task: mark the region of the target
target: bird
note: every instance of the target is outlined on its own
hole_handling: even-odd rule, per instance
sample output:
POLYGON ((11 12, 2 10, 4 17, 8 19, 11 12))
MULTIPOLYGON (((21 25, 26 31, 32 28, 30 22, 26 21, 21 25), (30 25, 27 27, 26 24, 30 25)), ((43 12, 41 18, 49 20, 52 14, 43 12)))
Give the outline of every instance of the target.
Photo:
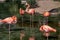
POLYGON ((42 31, 47 32, 56 32, 56 29, 53 28, 47 25, 43 25, 40 27, 40 31, 41 31, 44 32, 42 31))
POLYGON ((13 17, 8 17, 4 19, 0 20, 0 22, 1 22, 9 24, 15 24, 17 21, 17 17, 15 16, 11 16, 13 17))
POLYGON ((14 16, 5 18, 5 19, 0 20, 1 23, 5 23, 9 24, 8 28, 9 26, 9 40, 10 40, 10 28, 10 24, 16 24, 17 22, 17 18, 14 14, 14 16))
POLYGON ((38 29, 42 32, 44 32, 43 36, 44 35, 45 36, 49 36, 50 34, 50 32, 56 32, 56 29, 53 28, 48 25, 43 25, 38 29))
MULTIPOLYGON (((32 33, 32 36, 33 36, 34 32, 31 29, 33 27, 33 18, 35 13, 35 9, 34 8, 31 8, 31 5, 29 3, 24 4, 26 5, 26 9, 25 9, 25 12, 30 15, 30 33, 32 33), (32 20, 31 19, 32 19, 32 20), (32 21, 32 22, 31 22, 32 21)), ((29 37, 29 40, 35 40, 35 38, 34 37, 36 37, 34 36, 34 37, 29 37)))

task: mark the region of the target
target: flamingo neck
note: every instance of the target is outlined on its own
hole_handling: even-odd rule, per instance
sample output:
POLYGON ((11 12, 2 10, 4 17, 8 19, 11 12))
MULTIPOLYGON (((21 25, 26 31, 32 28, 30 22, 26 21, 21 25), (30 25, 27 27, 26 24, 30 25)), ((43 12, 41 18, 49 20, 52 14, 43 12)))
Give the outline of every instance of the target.
POLYGON ((28 4, 27 3, 26 12, 29 11, 30 5, 28 4))

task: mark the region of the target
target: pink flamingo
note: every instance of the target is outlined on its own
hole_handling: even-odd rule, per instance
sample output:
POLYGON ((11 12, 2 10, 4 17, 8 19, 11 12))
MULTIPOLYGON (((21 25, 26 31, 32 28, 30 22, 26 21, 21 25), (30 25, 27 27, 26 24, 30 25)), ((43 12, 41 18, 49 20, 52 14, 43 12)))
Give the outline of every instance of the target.
POLYGON ((21 8, 20 7, 19 12, 22 17, 22 28, 23 26, 23 16, 25 12, 25 10, 24 10, 21 8))
MULTIPOLYGON (((50 32, 56 32, 56 29, 53 28, 47 25, 42 25, 39 30, 42 32, 44 32, 44 34, 42 35, 44 35, 48 38, 48 37, 50 34, 50 32)), ((47 39, 47 40, 48 40, 49 39, 47 39)))
MULTIPOLYGON (((25 12, 25 9, 24 11, 21 7, 19 10, 19 12, 22 17, 22 29, 23 27, 23 16, 25 12)), ((25 35, 24 31, 23 30, 20 34, 20 40, 22 40, 25 35)))
MULTIPOLYGON (((30 14, 30 23, 30 28, 33 27, 33 22, 33 18, 32 18, 34 16, 35 10, 36 9, 30 8, 30 6, 27 2, 26 5, 27 6, 25 12, 29 14, 30 14), (32 19, 32 23, 31 23, 31 17, 32 19), (32 24, 32 27, 31 25, 31 24, 32 24), (32 15, 32 17, 31 16, 32 15)), ((29 40, 35 40, 35 38, 33 37, 29 37, 29 40)), ((30 32, 33 33, 33 31, 30 32)))
POLYGON ((17 23, 17 17, 15 16, 11 16, 13 17, 9 17, 2 20, 0 20, 0 22, 9 24, 9 40, 10 40, 10 24, 14 24, 17 23))
POLYGON ((0 20, 1 22, 9 24, 15 24, 17 21, 17 17, 15 16, 11 16, 13 17, 9 17, 2 20, 0 20))

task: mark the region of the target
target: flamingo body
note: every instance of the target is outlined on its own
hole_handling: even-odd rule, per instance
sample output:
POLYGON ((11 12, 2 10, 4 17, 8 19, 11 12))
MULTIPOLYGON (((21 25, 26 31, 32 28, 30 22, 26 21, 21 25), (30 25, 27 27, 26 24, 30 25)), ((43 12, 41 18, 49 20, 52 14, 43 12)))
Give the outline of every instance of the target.
POLYGON ((50 32, 56 32, 56 29, 53 28, 47 25, 43 25, 40 27, 40 31, 44 32, 44 34, 43 35, 47 37, 50 35, 50 32))
POLYGON ((56 29, 53 28, 47 25, 43 25, 40 27, 40 31, 45 32, 56 32, 56 29))
POLYGON ((11 16, 13 17, 4 18, 6 19, 0 20, 0 21, 4 23, 13 24, 17 22, 17 17, 15 16, 11 16))
POLYGON ((30 14, 34 14, 35 12, 35 10, 33 9, 29 9, 28 13, 30 14))

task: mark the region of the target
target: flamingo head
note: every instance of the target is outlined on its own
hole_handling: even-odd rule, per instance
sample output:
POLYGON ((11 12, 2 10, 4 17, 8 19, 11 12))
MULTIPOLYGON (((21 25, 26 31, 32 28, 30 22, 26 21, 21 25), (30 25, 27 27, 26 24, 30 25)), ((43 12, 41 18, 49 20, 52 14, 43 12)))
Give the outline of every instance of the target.
POLYGON ((17 21, 17 17, 15 16, 10 17, 13 19, 13 23, 16 23, 17 21))
POLYGON ((12 17, 14 20, 18 18, 16 16, 12 16, 12 17))

